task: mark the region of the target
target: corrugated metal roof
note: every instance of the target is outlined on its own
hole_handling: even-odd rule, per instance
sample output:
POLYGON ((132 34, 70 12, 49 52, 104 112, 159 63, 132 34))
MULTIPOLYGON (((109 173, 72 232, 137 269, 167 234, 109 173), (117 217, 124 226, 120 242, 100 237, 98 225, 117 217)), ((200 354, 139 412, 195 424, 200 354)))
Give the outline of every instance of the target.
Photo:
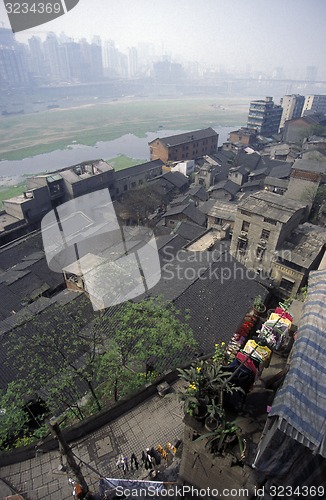
POLYGON ((315 271, 310 273, 309 280, 308 293, 293 349, 293 353, 289 370, 282 387, 277 394, 270 413, 270 417, 276 416, 280 419, 278 426, 283 432, 310 449, 326 458, 326 414, 325 410, 326 392, 326 338, 325 334, 326 324, 326 271, 315 271))

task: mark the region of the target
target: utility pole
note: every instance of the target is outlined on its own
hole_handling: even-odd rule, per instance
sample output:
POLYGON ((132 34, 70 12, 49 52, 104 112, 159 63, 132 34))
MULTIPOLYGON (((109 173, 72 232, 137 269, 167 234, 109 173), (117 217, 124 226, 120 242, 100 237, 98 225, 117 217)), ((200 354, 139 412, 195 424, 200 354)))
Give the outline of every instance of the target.
POLYGON ((59 444, 59 448, 61 455, 66 457, 67 462, 69 466, 76 478, 78 483, 81 487, 83 491, 84 496, 83 498, 87 497, 89 489, 80 468, 75 459, 71 449, 64 437, 57 421, 55 418, 51 418, 48 424, 53 437, 57 439, 59 444))

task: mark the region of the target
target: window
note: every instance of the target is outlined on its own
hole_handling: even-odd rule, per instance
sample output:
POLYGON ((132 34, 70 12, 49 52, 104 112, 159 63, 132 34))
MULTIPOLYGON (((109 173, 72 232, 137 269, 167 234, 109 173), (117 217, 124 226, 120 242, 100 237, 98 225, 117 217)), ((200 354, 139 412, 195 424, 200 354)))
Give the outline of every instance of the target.
POLYGON ((288 292, 292 292, 294 285, 294 281, 291 280, 286 278, 282 278, 280 285, 280 288, 288 292))
POLYGON ((244 231, 248 232, 247 231, 249 230, 250 224, 248 221, 243 221, 241 230, 244 231))
POLYGON ((136 182, 132 182, 131 185, 132 188, 135 188, 136 186, 136 182))
POLYGON ((237 251, 238 252, 241 254, 247 253, 246 252, 248 244, 248 241, 245 239, 238 238, 237 251))
POLYGON ((264 248, 260 246, 258 246, 256 250, 256 257, 258 260, 262 260, 264 252, 265 252, 265 248, 264 248))
POLYGON ((278 224, 277 223, 277 221, 273 219, 267 218, 265 216, 264 221, 264 222, 274 225, 278 224))
POLYGON ((143 180, 139 180, 139 185, 142 185, 143 184, 143 180))
POLYGON ((244 210, 240 210, 240 213, 249 217, 251 216, 251 213, 248 211, 244 210))
POLYGON ((270 235, 270 231, 269 231, 265 229, 263 229, 261 235, 261 239, 268 240, 270 235))
POLYGON ((127 185, 124 185, 124 191, 127 191, 128 187, 127 185))

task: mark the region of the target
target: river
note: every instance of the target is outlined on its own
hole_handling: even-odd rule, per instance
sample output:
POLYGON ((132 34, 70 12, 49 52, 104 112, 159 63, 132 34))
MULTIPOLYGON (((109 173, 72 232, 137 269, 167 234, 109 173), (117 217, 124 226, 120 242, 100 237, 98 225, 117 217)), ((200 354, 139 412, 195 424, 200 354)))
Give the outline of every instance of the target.
MULTIPOLYGON (((148 142, 158 137, 165 137, 185 132, 178 130, 160 130, 155 132, 148 132, 145 138, 140 138, 132 134, 126 134, 117 139, 103 142, 99 142, 94 146, 88 146, 77 144, 73 144, 62 150, 58 150, 17 161, 0 160, 0 185, 12 185, 21 181, 25 175, 37 174, 43 172, 49 172, 76 164, 83 161, 102 158, 108 160, 119 155, 124 155, 132 158, 149 161, 149 151, 148 142)), ((235 127, 227 127, 213 126, 214 130, 219 134, 219 145, 226 141, 228 133, 232 130, 238 129, 235 127)))

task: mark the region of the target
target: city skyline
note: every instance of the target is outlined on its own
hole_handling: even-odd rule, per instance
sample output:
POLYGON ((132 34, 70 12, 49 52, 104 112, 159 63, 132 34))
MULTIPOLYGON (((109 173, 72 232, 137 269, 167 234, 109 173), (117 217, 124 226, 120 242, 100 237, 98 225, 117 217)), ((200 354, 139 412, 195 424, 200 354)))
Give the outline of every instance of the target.
MULTIPOLYGON (((177 2, 156 0, 154 3, 147 0, 141 0, 136 3, 126 0, 121 1, 118 8, 112 3, 96 0, 90 2, 80 0, 79 4, 65 15, 36 28, 21 32, 16 35, 16 40, 25 43, 34 35, 45 38, 47 32, 53 32, 59 36, 61 32, 77 41, 84 37, 90 42, 94 36, 99 36, 103 40, 114 40, 118 49, 126 53, 129 47, 137 47, 141 44, 152 44, 157 54, 166 55, 179 62, 194 61, 213 67, 241 73, 258 71, 290 78, 305 79, 307 74, 307 66, 317 67, 317 79, 326 79, 326 67, 321 49, 324 37, 323 28, 326 6, 323 1, 289 0, 285 3, 277 0, 272 3, 262 0, 234 1, 232 5, 220 0, 178 0, 177 2)), ((4 20, 4 27, 9 27, 9 23, 4 7, 4 3, 0 3, 0 18, 4 20)))

